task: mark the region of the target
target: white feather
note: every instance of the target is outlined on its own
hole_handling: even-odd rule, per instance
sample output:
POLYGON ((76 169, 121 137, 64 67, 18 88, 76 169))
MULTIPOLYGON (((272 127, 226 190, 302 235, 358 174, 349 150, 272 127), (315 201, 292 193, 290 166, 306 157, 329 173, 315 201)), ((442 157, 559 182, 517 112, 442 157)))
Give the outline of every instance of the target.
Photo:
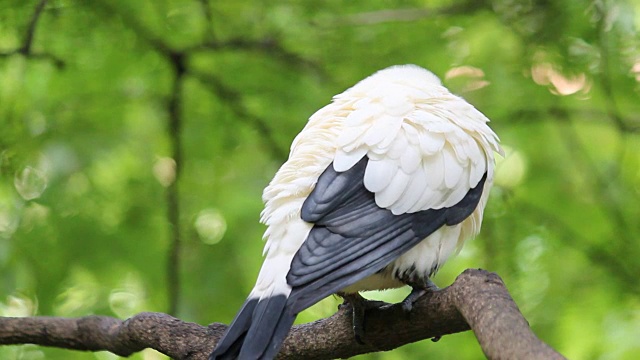
POLYGON ((410 175, 399 169, 394 175, 389 185, 382 190, 376 193, 375 200, 377 205, 384 208, 390 208, 392 204, 399 200, 402 195, 406 189, 407 185, 411 179, 410 175))
POLYGON ((447 134, 455 131, 455 125, 451 123, 446 121, 442 118, 441 117, 440 121, 433 121, 425 122, 424 125, 427 131, 434 133, 447 134))
POLYGON ((486 156, 483 155, 483 151, 479 147, 477 142, 473 137, 466 142, 465 148, 466 154, 473 164, 477 164, 486 162, 486 156))
POLYGON ((401 167, 406 173, 410 174, 414 173, 416 169, 421 165, 422 156, 419 144, 419 133, 412 124, 405 123, 402 128, 407 139, 408 145, 409 145, 400 159, 401 167))
POLYGON ((359 125, 361 126, 345 127, 336 141, 338 146, 342 148, 346 151, 352 150, 362 144, 362 141, 360 140, 365 132, 369 127, 366 125, 359 125))
POLYGON ((398 159, 404 154, 407 147, 409 145, 405 133, 404 129, 400 129, 397 135, 391 144, 387 153, 387 156, 392 159, 398 159))
POLYGON ((364 147, 359 147, 359 148, 350 152, 345 152, 339 149, 336 154, 333 165, 335 170, 339 172, 343 172, 349 169, 354 165, 367 153, 367 149, 364 147))
POLYGON ((381 115, 367 131, 363 138, 363 142, 369 147, 373 147, 381 142, 388 137, 390 133, 396 133, 402 125, 402 120, 388 115, 381 115))
POLYGON ((428 181, 427 186, 431 189, 435 190, 440 188, 444 181, 444 171, 445 173, 443 152, 440 152, 423 158, 423 167, 425 172, 427 176, 428 181))
POLYGON ((420 143, 420 147, 423 156, 428 156, 440 151, 445 143, 445 137, 441 134, 428 131, 421 131, 418 138, 420 143))
POLYGON ((370 160, 365 171, 364 182, 365 187, 370 191, 376 193, 387 187, 398 170, 396 162, 389 159, 381 159, 379 160, 370 160))
POLYGON ((280 232, 270 234, 267 243, 269 250, 250 296, 254 298, 261 298, 271 296, 275 294, 281 294, 288 295, 292 289, 286 282, 286 275, 289 271, 291 262, 296 252, 300 247, 311 229, 312 225, 303 221, 298 216, 298 219, 286 219, 288 226, 286 229, 280 229, 280 232))
POLYGON ((472 160, 469 166, 469 185, 474 188, 479 182, 486 171, 487 168, 486 159, 479 159, 475 160, 476 156, 478 158, 480 157, 475 154, 472 156, 472 160))
POLYGON ((411 213, 423 210, 425 209, 434 208, 434 205, 442 196, 441 192, 433 189, 427 186, 425 186, 422 193, 420 197, 417 201, 407 212, 411 213))
POLYGON ((387 114, 398 117, 402 117, 414 108, 413 103, 409 101, 407 91, 405 86, 392 86, 392 87, 381 89, 385 93, 380 95, 384 107, 387 114))
POLYGON ((407 185, 405 192, 403 194, 390 208, 394 214, 401 214, 410 212, 410 210, 420 199, 427 188, 426 185, 426 176, 420 165, 410 176, 411 179, 407 185))
POLYGON ((357 126, 369 121, 373 118, 383 113, 384 109, 380 105, 371 103, 369 107, 365 107, 351 111, 345 120, 345 125, 348 127, 353 126, 357 126))
POLYGON ((392 123, 392 125, 385 129, 386 134, 384 139, 379 143, 376 146, 372 147, 372 150, 378 152, 386 152, 397 137, 398 136, 404 122, 402 119, 396 118, 392 123))
MULTIPOLYGON (((462 164, 458 161, 455 155, 453 148, 450 146, 445 146, 442 151, 443 158, 444 172, 444 184, 448 189, 452 189, 458 182, 463 172, 462 164)), ((467 192, 470 189, 466 189, 467 192)))

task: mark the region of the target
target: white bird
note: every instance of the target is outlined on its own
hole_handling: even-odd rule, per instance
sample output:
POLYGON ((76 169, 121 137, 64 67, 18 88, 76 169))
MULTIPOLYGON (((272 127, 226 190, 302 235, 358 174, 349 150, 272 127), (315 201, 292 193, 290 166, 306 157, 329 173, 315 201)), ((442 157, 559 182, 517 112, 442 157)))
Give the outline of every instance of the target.
POLYGON ((335 97, 332 102, 315 113, 292 143, 290 155, 263 193, 265 207, 260 220, 268 226, 265 235, 265 259, 254 288, 211 355, 209 359, 271 359, 276 356, 298 313, 330 295, 338 293, 349 299, 357 299, 359 291, 388 289, 409 285, 414 289, 405 302, 408 306, 433 285, 429 279, 464 242, 478 233, 494 174, 494 152, 502 154, 496 134, 487 126, 488 119, 465 100, 450 93, 433 73, 414 65, 403 65, 381 70, 335 97))

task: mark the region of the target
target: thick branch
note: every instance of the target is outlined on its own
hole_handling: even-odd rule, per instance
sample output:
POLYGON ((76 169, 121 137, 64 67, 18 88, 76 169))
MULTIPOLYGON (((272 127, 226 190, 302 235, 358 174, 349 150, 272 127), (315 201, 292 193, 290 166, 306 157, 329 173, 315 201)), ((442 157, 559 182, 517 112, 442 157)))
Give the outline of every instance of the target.
MULTIPOLYGON (((342 358, 372 352, 390 350, 406 344, 429 338, 435 338, 472 329, 486 355, 491 359, 515 358, 520 359, 563 359, 563 357, 541 341, 533 334, 526 321, 509 295, 505 285, 497 275, 481 270, 467 270, 449 287, 427 295, 420 299, 409 316, 404 315, 398 306, 391 306, 385 309, 367 313, 366 333, 368 346, 357 343, 352 333, 350 309, 344 308, 332 316, 312 323, 295 326, 287 338, 278 359, 303 359, 308 360, 342 358)), ((206 327, 182 321, 165 314, 153 313, 143 313, 125 321, 107 317, 96 316, 74 319, 41 317, 27 318, 0 318, 0 344, 21 344, 28 343, 80 350, 106 350, 122 356, 127 356, 149 346, 175 359, 206 359, 214 344, 221 336, 227 326, 217 323, 206 327)))
POLYGON ((478 276, 460 276, 452 286, 458 290, 450 292, 456 307, 462 314, 473 331, 488 359, 562 359, 562 356, 535 336, 531 330, 528 323, 509 294, 503 282, 497 274, 478 270, 467 270, 464 274, 476 273, 478 276))

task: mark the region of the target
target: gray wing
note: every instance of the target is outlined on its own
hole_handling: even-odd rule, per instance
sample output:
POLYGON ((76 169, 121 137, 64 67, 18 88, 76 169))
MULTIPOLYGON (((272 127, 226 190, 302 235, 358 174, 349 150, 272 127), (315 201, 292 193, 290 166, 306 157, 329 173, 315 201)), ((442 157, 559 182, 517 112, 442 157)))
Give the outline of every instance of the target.
POLYGON ((475 210, 482 194, 486 173, 475 188, 471 189, 461 201, 452 207, 395 215, 389 210, 377 206, 374 194, 366 189, 363 182, 364 174, 369 159, 365 156, 350 169, 344 172, 336 172, 331 164, 319 178, 315 188, 303 204, 301 215, 303 220, 314 224, 306 240, 293 258, 287 280, 292 290, 288 301, 294 313, 301 311, 322 299, 350 285, 379 271, 443 225, 454 225, 460 223, 475 210))

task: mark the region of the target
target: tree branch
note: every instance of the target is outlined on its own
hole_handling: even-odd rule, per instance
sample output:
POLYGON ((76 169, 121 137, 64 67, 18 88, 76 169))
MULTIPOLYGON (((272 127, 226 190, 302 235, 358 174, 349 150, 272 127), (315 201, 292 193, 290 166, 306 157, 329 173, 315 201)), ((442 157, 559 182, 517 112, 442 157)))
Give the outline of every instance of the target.
MULTIPOLYGON (((575 108, 556 106, 551 106, 547 108, 522 108, 501 117, 503 123, 508 123, 514 125, 522 123, 530 123, 542 121, 546 121, 551 117, 557 122, 570 123, 573 118, 578 118, 583 122, 606 123, 610 121, 607 119, 608 113, 599 109, 591 108, 575 108)), ((626 124, 623 131, 630 134, 636 133, 640 133, 640 118, 635 117, 631 118, 621 118, 626 124)), ((613 124, 616 126, 615 121, 613 124)))
POLYGON ((208 37, 212 40, 216 38, 216 35, 214 30, 213 21, 213 13, 210 5, 208 1, 206 0, 199 0, 200 4, 204 17, 206 20, 206 29, 208 37))
POLYGON ((44 8, 48 0, 41 0, 37 5, 29 23, 27 31, 22 47, 18 51, 23 54, 26 55, 30 54, 37 23, 44 8))
POLYGON ((33 52, 32 49, 33 41, 38 22, 48 0, 41 0, 37 5, 30 19, 22 45, 18 49, 6 52, 0 52, 0 57, 8 57, 13 55, 20 54, 28 58, 40 59, 44 59, 52 61, 56 67, 60 68, 64 67, 64 61, 49 53, 41 53, 33 52))
POLYGON ((194 70, 189 70, 189 75, 191 75, 224 102, 224 103, 240 120, 245 122, 259 131, 265 144, 272 155, 276 158, 281 160, 286 159, 288 153, 279 144, 273 133, 272 129, 269 127, 268 122, 260 117, 250 113, 243 104, 241 93, 224 84, 220 79, 213 75, 194 70))
POLYGON ((615 97, 611 76, 611 68, 609 59, 611 51, 609 41, 609 33, 606 22, 609 17, 610 10, 605 2, 602 3, 594 2, 593 8, 597 12, 599 19, 597 24, 600 60, 599 65, 600 75, 598 78, 600 86, 603 91, 605 100, 605 107, 609 117, 621 133, 629 132, 629 127, 621 115, 615 97))
POLYGON ((319 64, 285 48, 280 41, 273 36, 266 36, 261 39, 248 39, 240 37, 227 39, 223 41, 209 41, 191 48, 186 49, 185 51, 192 52, 215 51, 229 50, 234 51, 251 51, 264 53, 270 55, 288 65, 303 68, 308 68, 324 77, 328 76, 319 64))
POLYGON ((414 8, 398 9, 382 10, 339 16, 331 21, 329 25, 336 26, 347 26, 374 25, 391 22, 410 22, 440 16, 449 16, 473 13, 483 9, 490 9, 490 3, 486 1, 467 0, 459 3, 455 3, 447 6, 434 8, 414 8))
MULTIPOLYGON (((195 47, 179 49, 165 42, 140 23, 126 11, 121 11, 106 1, 98 1, 97 4, 101 5, 108 11, 120 17, 125 24, 131 29, 153 49, 167 59, 171 65, 176 76, 170 102, 174 103, 177 99, 176 95, 176 84, 181 83, 186 75, 192 76, 214 93, 241 119, 253 126, 261 132, 266 145, 276 159, 285 159, 288 152, 280 147, 266 121, 248 112, 242 103, 242 97, 239 92, 227 86, 214 76, 188 68, 187 58, 194 52, 205 49, 211 50, 232 49, 257 49, 261 48, 298 64, 311 64, 294 54, 287 51, 277 43, 268 41, 264 42, 238 39, 224 42, 213 42, 195 47)), ((172 119, 169 121, 175 124, 176 111, 170 107, 169 112, 172 119)))
POLYGON ((101 0, 94 3, 99 6, 101 6, 106 11, 119 17, 122 21, 125 24, 148 44, 152 49, 168 58, 170 58, 180 53, 150 30, 135 19, 129 11, 122 11, 110 1, 101 0))
POLYGON ((174 316, 177 312, 180 298, 180 279, 179 272, 181 265, 181 249, 182 245, 180 223, 180 199, 178 186, 183 166, 183 153, 181 136, 183 123, 182 114, 182 93, 185 71, 184 57, 179 53, 173 53, 168 58, 172 65, 174 73, 174 77, 170 97, 167 104, 168 122, 168 135, 170 142, 171 157, 175 164, 175 177, 166 190, 167 218, 171 228, 171 235, 167 263, 167 269, 168 313, 174 316))
MULTIPOLYGON (((406 316, 397 304, 367 313, 366 334, 366 345, 357 343, 352 331, 350 308, 344 307, 331 317, 314 322, 293 327, 283 346, 278 358, 289 360, 299 359, 314 360, 350 357, 360 354, 394 349, 406 344, 429 338, 435 338, 472 329, 476 336, 486 356, 491 359, 515 358, 520 359, 563 359, 563 357, 535 336, 509 294, 503 282, 496 274, 481 270, 467 270, 449 287, 423 296, 416 304, 412 312, 406 316)), ((196 360, 205 360, 226 328, 224 324, 214 323, 207 327, 185 322, 165 314, 155 313, 141 313, 125 321, 103 316, 94 316, 72 319, 45 317, 17 318, 0 318, 0 345, 29 343, 70 349, 95 351, 106 350, 121 356, 128 356, 147 347, 155 349, 175 359, 196 360)))

